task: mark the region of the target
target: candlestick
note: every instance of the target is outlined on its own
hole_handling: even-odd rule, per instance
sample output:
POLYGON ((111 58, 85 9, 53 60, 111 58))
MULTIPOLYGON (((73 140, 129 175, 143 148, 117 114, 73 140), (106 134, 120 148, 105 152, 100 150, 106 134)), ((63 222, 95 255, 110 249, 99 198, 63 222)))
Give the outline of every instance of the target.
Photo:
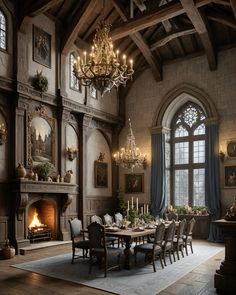
POLYGON ((138 198, 136 198, 136 209, 138 212, 138 198))
POLYGON ((147 212, 145 213, 149 213, 148 204, 146 206, 146 210, 147 212))
POLYGON ((143 212, 144 210, 143 209, 145 208, 141 207, 141 213, 143 216, 143 212))
POLYGON ((145 203, 143 206, 144 210, 144 215, 145 213, 145 203))
POLYGON ((127 205, 128 209, 127 209, 129 212, 129 199, 128 202, 128 207, 127 205))
POLYGON ((132 197, 131 204, 131 208, 134 209, 133 199, 133 195, 132 197))

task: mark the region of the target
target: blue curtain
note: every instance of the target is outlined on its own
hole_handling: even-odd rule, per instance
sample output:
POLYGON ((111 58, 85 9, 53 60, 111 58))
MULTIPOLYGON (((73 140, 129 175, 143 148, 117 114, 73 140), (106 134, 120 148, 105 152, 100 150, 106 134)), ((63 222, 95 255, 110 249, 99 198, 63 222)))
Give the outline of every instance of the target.
POLYGON ((160 215, 158 216, 163 218, 163 214, 165 210, 165 154, 165 135, 161 133, 156 133, 158 134, 152 134, 151 144, 152 148, 152 155, 151 178, 151 211, 154 216, 160 215))
MULTIPOLYGON (((220 218, 220 212, 221 208, 220 199, 220 188, 219 165, 219 160, 218 155, 219 151, 218 144, 218 125, 212 124, 206 126, 206 167, 205 180, 206 186, 205 184, 206 194, 206 205, 208 209, 210 216, 210 221, 216 220, 220 218)), ((223 242, 223 236, 221 230, 214 224, 210 223, 208 240, 214 242, 223 242)))

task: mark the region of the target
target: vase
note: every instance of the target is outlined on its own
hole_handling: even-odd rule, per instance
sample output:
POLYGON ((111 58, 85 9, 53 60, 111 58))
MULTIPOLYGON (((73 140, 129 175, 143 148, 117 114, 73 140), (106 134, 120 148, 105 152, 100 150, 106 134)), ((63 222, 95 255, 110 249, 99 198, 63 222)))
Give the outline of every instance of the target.
POLYGON ((11 246, 10 247, 9 240, 6 240, 5 247, 4 245, 3 252, 3 257, 6 259, 10 259, 14 257, 15 255, 15 248, 11 246))
POLYGON ((25 178, 27 172, 26 171, 26 170, 23 165, 19 163, 19 164, 16 169, 16 178, 25 178))

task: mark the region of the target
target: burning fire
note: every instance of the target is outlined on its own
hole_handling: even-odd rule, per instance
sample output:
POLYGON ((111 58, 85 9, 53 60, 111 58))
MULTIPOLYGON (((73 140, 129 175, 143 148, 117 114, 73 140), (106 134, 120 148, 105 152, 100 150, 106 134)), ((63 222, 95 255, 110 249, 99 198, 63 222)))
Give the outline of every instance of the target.
POLYGON ((36 210, 35 211, 33 217, 33 219, 29 226, 29 229, 37 227, 41 227, 45 225, 43 224, 42 224, 38 218, 38 214, 36 210))

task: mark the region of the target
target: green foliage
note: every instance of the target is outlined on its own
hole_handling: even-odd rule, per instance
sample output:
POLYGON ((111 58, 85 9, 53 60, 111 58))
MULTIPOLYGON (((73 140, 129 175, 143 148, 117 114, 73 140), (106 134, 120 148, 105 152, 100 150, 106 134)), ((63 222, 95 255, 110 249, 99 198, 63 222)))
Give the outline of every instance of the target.
POLYGON ((135 223, 135 219, 138 219, 139 217, 139 215, 137 211, 133 209, 130 209, 128 212, 127 216, 127 220, 131 221, 132 225, 133 224, 135 223))
POLYGON ((150 213, 146 213, 142 215, 141 218, 146 222, 144 223, 149 223, 149 222, 154 220, 154 215, 153 217, 150 213))
POLYGON ((118 195, 117 193, 118 205, 118 213, 119 211, 122 215, 126 215, 127 205, 124 198, 124 193, 122 189, 121 188, 117 191, 118 195))
POLYGON ((42 71, 39 72, 37 71, 36 75, 33 77, 32 84, 34 88, 40 91, 45 92, 48 90, 48 80, 46 76, 43 76, 42 71))
POLYGON ((39 179, 45 179, 50 176, 52 175, 52 174, 55 170, 55 168, 53 164, 49 162, 43 162, 42 164, 38 164, 34 169, 34 172, 38 174, 39 179))

